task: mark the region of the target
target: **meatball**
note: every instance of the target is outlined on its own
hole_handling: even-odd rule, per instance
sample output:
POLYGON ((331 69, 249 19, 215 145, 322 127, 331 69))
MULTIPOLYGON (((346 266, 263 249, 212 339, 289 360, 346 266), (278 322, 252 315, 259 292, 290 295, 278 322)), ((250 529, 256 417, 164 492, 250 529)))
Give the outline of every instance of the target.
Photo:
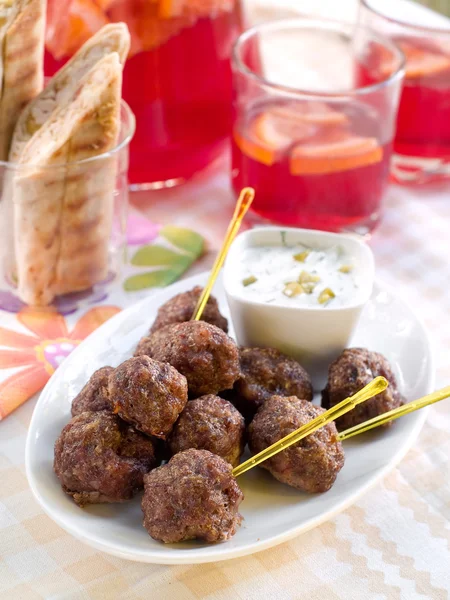
POLYGON ((200 321, 191 321, 182 323, 168 325, 158 330, 148 337, 141 339, 134 356, 146 355, 156 360, 169 363, 187 378, 190 398, 194 398, 207 394, 216 394, 220 391, 232 388, 240 373, 239 366, 239 352, 235 342, 220 329, 213 325, 200 321))
POLYGON ((313 390, 310 377, 303 367, 295 360, 285 355, 276 349, 272 348, 240 348, 240 364, 241 376, 236 382, 232 392, 227 393, 227 397, 245 417, 247 421, 251 420, 261 404, 272 395, 293 396, 306 400, 311 401, 313 397, 313 390))
POLYGON ((193 539, 199 539, 209 542, 217 542, 231 539, 243 519, 238 510, 243 494, 232 474, 232 466, 219 457, 206 450, 189 449, 173 456, 169 462, 148 474, 144 481, 144 495, 142 499, 142 508, 144 515, 144 526, 152 538, 168 543, 173 543, 193 539))
POLYGON ((233 466, 237 465, 244 449, 245 441, 245 425, 244 418, 231 403, 217 396, 211 395, 205 395, 188 403, 179 418, 169 439, 169 447, 172 455, 191 448, 208 450, 224 459, 233 466))
POLYGON ((93 411, 112 410, 112 406, 109 397, 109 392, 108 388, 109 376, 114 370, 112 367, 106 366, 94 372, 87 383, 73 401, 71 411, 73 417, 85 411, 93 411))
POLYGON ((140 356, 127 360, 117 367, 109 380, 109 391, 114 410, 120 417, 144 433, 163 439, 171 432, 174 424, 187 402, 188 392, 186 378, 168 364, 162 363, 145 356, 140 356))
MULTIPOLYGON (((333 422, 326 425, 314 433, 262 463, 261 467, 266 468, 277 480, 300 490, 310 493, 318 493, 328 491, 335 482, 338 473, 344 465, 344 454, 341 442, 337 440, 337 429, 333 422)), ((249 445, 252 452, 258 453, 310 421, 325 411, 309 402, 295 397, 272 396, 259 409, 249 427, 249 445)))
POLYGON ((65 492, 71 496, 78 505, 83 506, 90 503, 119 502, 129 500, 139 490, 143 488, 143 475, 156 466, 155 448, 152 440, 139 433, 111 413, 104 411, 84 412, 74 417, 63 429, 55 444, 54 470, 65 492))
MULTIPOLYGON (((199 298, 203 290, 201 286, 195 286, 192 290, 176 295, 160 307, 155 320, 150 330, 150 334, 169 324, 185 322, 190 320, 196 307, 199 298)), ((220 313, 216 297, 210 296, 202 314, 202 321, 210 323, 221 329, 226 333, 228 332, 228 323, 226 318, 220 313)))
POLYGON ((357 406, 352 410, 336 420, 337 429, 342 431, 402 405, 404 400, 398 389, 397 382, 390 365, 385 357, 377 352, 373 352, 363 348, 346 349, 330 366, 327 385, 322 393, 322 406, 328 409, 360 390, 377 376, 384 376, 389 382, 389 386, 386 390, 361 404, 357 406))

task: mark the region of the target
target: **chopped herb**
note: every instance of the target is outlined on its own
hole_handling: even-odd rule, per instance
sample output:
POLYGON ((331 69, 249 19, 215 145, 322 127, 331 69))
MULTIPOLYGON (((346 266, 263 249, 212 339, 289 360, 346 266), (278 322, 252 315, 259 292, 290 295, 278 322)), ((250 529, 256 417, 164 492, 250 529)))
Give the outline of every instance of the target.
POLYGON ((251 285, 257 281, 257 279, 255 276, 251 275, 242 280, 242 283, 245 288, 246 287, 251 285))
POLYGON ((301 294, 302 293, 304 293, 303 287, 297 282, 288 282, 285 286, 285 287, 282 293, 288 297, 294 297, 301 294))
POLYGON ((339 269, 338 268, 339 272, 347 274, 351 272, 352 271, 354 267, 351 265, 342 265, 339 269))
POLYGON ((317 283, 308 282, 306 282, 302 284, 301 285, 305 293, 310 294, 312 294, 315 288, 316 284, 317 283))
POLYGON ((293 255, 293 258, 295 261, 304 263, 310 252, 309 250, 305 250, 305 251, 293 255))
POLYGON ((334 292, 329 288, 325 288, 320 294, 318 298, 318 302, 321 304, 325 304, 332 300, 335 296, 334 292))
POLYGON ((282 244, 283 246, 287 246, 286 239, 286 231, 280 231, 281 238, 282 244))
POLYGON ((320 282, 320 277, 307 272, 308 271, 302 271, 300 275, 298 280, 300 284, 309 283, 316 283, 320 282))

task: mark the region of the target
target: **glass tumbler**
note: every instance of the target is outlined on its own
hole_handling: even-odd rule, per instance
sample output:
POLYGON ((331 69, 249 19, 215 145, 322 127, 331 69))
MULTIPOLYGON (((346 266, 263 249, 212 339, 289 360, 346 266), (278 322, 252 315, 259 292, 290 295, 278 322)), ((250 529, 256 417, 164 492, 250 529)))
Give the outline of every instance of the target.
POLYGON ((23 302, 32 306, 44 306, 53 305, 58 309, 66 303, 73 303, 75 294, 80 300, 90 296, 113 281, 121 271, 126 255, 126 234, 128 202, 128 163, 129 145, 135 130, 134 115, 126 103, 121 104, 121 125, 118 144, 111 150, 90 158, 68 163, 42 164, 27 164, 0 162, 0 183, 2 190, 0 205, 0 223, 4 253, 1 265, 4 284, 23 302))
POLYGON ((255 187, 256 195, 252 207, 255 220, 332 231, 352 231, 366 234, 374 228, 380 218, 383 196, 388 182, 389 166, 404 64, 403 55, 393 43, 362 27, 328 21, 298 18, 262 24, 240 35, 233 52, 234 108, 232 180, 236 193, 245 186, 255 187), (379 51, 386 52, 394 67, 384 79, 373 84, 359 86, 360 72, 365 70, 379 51))
POLYGON ((134 189, 156 189, 181 183, 201 170, 220 155, 229 139, 231 124, 231 72, 230 59, 232 46, 242 29, 241 0, 103 0, 99 2, 95 0, 48 0, 48 22, 46 40, 45 73, 49 76, 54 74, 90 35, 109 22, 126 22, 131 34, 131 50, 124 70, 123 96, 136 115, 137 129, 130 150, 130 182, 134 189))
MULTIPOLYGON (((360 10, 360 23, 369 26, 396 42, 405 54, 406 60, 405 78, 400 102, 392 165, 392 174, 395 181, 405 184, 418 184, 450 178, 450 19, 414 2, 402 0, 362 0, 360 10)), ((391 72, 393 67, 388 56, 380 52, 364 75, 362 82, 370 84, 378 81, 391 72)))

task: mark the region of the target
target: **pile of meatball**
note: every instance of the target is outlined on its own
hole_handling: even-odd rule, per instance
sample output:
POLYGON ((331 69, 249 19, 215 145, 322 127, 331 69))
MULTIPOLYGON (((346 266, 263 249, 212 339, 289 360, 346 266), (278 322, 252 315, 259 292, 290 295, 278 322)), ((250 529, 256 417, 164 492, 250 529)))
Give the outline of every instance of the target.
POLYGON ((238 510, 244 495, 231 471, 239 463, 247 442, 252 453, 259 452, 308 422, 324 411, 360 389, 376 376, 383 375, 390 383, 389 388, 339 419, 261 464, 278 481, 308 493, 323 493, 331 488, 344 464, 344 452, 336 432, 403 404, 396 381, 388 362, 382 355, 359 348, 348 349, 330 366, 327 386, 322 393, 322 408, 312 404, 313 392, 310 376, 297 361, 272 348, 239 348, 227 334, 228 325, 214 297, 210 298, 200 321, 189 321, 202 289, 197 287, 171 299, 160 308, 148 335, 140 340, 133 357, 114 368, 104 367, 96 371, 72 403, 72 419, 63 429, 55 444, 54 470, 64 491, 81 507, 94 503, 127 501, 142 490, 143 524, 152 538, 168 544, 197 538, 212 543, 232 538, 243 519, 238 510))

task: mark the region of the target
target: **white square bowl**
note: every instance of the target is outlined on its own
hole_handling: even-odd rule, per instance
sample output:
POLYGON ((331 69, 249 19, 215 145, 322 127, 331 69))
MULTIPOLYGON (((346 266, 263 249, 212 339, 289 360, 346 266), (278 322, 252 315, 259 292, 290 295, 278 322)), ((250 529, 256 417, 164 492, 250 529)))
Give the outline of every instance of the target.
POLYGON ((328 366, 342 351, 348 344, 357 324, 361 311, 371 296, 374 280, 374 258, 371 250, 363 241, 351 236, 312 230, 271 226, 252 229, 239 235, 231 246, 224 269, 224 284, 238 345, 254 347, 273 347, 298 360, 311 375, 315 389, 320 389, 326 382, 328 366), (333 307, 332 303, 325 306, 283 306, 246 297, 236 279, 237 267, 241 259, 242 252, 249 247, 266 246, 295 246, 299 244, 318 250, 324 250, 337 246, 341 247, 352 259, 359 284, 358 294, 344 306, 333 307))

